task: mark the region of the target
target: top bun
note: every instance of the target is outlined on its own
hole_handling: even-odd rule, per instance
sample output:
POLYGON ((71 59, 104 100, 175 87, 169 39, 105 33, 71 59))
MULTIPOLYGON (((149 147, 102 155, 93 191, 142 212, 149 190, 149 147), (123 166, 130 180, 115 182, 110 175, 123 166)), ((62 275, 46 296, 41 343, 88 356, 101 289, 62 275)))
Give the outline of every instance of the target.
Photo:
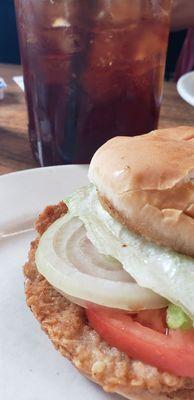
POLYGON ((130 229, 152 241, 171 248, 186 255, 194 256, 194 128, 190 127, 177 127, 179 128, 161 129, 145 135, 133 137, 115 137, 103 145, 95 154, 91 162, 89 170, 89 179, 97 188, 100 200, 109 213, 130 229))

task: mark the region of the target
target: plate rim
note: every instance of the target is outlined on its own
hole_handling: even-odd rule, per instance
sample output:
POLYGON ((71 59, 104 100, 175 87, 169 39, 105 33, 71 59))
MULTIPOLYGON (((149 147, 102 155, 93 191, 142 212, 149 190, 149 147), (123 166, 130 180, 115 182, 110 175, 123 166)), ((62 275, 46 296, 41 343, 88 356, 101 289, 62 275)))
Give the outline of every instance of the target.
POLYGON ((183 100, 188 104, 193 107, 194 107, 194 96, 191 96, 188 92, 187 93, 183 87, 183 83, 187 77, 192 76, 194 77, 194 71, 190 71, 182 75, 179 79, 177 83, 177 89, 178 93, 183 100))
POLYGON ((90 165, 88 164, 68 164, 66 165, 57 165, 42 167, 38 167, 21 170, 9 172, 4 174, 0 175, 0 180, 6 177, 22 175, 25 175, 30 172, 31 173, 41 172, 50 170, 55 169, 62 169, 80 167, 84 167, 86 168, 90 165))

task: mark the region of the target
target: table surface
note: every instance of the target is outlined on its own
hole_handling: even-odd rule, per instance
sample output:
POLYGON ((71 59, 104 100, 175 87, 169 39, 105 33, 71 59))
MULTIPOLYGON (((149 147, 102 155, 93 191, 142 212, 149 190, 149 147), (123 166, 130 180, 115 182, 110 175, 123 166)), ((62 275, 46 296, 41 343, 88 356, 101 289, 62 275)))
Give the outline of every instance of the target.
MULTIPOLYGON (((0 101, 0 174, 3 174, 20 170, 37 167, 38 165, 33 159, 28 139, 27 128, 27 116, 24 95, 20 88, 13 82, 13 76, 20 75, 22 74, 21 66, 0 64, 0 74, 5 80, 8 86, 6 90, 4 101, 0 101)), ((179 96, 177 92, 175 83, 166 81, 164 89, 164 97, 160 116, 159 127, 168 127, 182 125, 194 125, 194 108, 185 103, 179 96)))

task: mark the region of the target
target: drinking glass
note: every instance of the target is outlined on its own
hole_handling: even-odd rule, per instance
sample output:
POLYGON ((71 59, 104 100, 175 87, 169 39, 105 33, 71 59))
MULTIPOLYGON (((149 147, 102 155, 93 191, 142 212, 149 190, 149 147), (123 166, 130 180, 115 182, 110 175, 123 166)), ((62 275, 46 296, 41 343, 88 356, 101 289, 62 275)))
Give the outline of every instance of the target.
POLYGON ((170 0, 15 0, 18 27, 29 121, 29 135, 33 153, 41 166, 59 164, 88 163, 96 149, 112 137, 120 135, 134 135, 143 134, 157 128, 161 102, 169 25, 170 0))

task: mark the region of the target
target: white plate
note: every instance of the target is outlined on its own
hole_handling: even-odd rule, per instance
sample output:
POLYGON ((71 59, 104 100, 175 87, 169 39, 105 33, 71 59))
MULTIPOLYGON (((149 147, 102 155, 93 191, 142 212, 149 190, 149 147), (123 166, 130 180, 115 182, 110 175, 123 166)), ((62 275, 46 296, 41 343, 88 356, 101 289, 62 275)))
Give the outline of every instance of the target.
POLYGON ((177 86, 177 90, 181 97, 188 103, 193 106, 194 106, 194 71, 188 73, 183 75, 178 81, 177 86))
POLYGON ((0 264, 1 268, 0 289, 0 399, 9 400, 119 400, 118 396, 107 394, 98 387, 79 374, 73 366, 55 350, 46 335, 41 330, 39 325, 26 305, 24 293, 22 267, 27 257, 30 242, 35 235, 33 228, 33 223, 37 215, 46 205, 56 203, 80 186, 87 184, 87 166, 62 166, 31 170, 0 176, 0 264))

